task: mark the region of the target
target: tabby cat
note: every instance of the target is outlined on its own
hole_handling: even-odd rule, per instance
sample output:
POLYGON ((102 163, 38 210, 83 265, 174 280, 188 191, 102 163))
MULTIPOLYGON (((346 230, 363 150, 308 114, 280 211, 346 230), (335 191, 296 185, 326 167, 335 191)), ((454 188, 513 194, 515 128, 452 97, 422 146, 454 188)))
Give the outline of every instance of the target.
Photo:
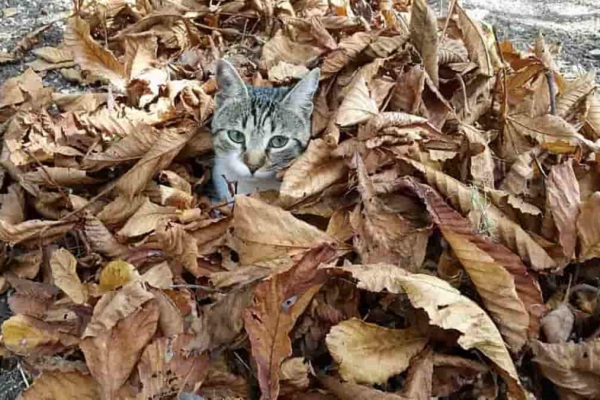
POLYGON ((310 138, 311 128, 311 116, 313 109, 313 96, 318 87, 320 70, 315 68, 293 87, 254 87, 246 85, 233 66, 225 60, 219 60, 216 73, 218 92, 215 99, 216 105, 211 127, 215 161, 212 173, 216 200, 232 200, 231 187, 238 194, 246 194, 255 191, 279 189, 280 183, 276 176, 277 172, 284 168, 304 151, 310 138))

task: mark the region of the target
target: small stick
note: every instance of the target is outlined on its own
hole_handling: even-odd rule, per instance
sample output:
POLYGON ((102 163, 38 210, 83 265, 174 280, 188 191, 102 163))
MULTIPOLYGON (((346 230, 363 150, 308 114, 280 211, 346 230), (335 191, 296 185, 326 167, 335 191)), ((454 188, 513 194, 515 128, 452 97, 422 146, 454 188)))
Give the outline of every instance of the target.
POLYGON ((551 113, 552 115, 556 115, 556 94, 554 82, 554 75, 552 70, 548 69, 545 70, 545 75, 547 79, 547 82, 549 90, 550 103, 551 113))

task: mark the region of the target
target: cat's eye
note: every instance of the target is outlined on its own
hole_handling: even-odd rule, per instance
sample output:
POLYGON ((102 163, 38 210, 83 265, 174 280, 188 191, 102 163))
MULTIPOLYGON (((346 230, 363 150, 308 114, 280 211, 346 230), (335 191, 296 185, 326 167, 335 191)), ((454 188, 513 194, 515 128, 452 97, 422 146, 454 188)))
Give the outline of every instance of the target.
POLYGON ((238 131, 228 131, 228 136, 231 141, 235 143, 243 144, 245 141, 245 137, 243 133, 238 131))
POLYGON ((269 147, 274 148, 281 148, 285 146, 288 142, 289 138, 282 136, 275 136, 270 139, 269 143, 269 147))

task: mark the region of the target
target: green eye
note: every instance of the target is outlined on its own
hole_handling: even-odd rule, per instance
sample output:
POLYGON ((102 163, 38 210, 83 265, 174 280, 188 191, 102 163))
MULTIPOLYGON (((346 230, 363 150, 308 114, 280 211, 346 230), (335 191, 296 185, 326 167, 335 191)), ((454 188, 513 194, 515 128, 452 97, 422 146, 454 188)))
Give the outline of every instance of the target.
POLYGON ((245 142, 245 137, 243 133, 238 131, 228 131, 228 136, 229 138, 232 142, 241 144, 245 142))
POLYGON ((282 136, 275 136, 270 139, 269 143, 269 147, 274 148, 281 148, 285 146, 288 142, 289 138, 282 136))

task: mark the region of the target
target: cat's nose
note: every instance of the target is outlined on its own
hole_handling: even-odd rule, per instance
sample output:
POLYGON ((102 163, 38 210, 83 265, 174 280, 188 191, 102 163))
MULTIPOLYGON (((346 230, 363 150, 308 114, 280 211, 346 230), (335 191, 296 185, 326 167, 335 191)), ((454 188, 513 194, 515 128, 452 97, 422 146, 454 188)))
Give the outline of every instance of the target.
POLYGON ((266 159, 264 151, 251 150, 247 150, 243 156, 243 160, 246 165, 252 174, 253 174, 264 165, 265 159, 266 159))

